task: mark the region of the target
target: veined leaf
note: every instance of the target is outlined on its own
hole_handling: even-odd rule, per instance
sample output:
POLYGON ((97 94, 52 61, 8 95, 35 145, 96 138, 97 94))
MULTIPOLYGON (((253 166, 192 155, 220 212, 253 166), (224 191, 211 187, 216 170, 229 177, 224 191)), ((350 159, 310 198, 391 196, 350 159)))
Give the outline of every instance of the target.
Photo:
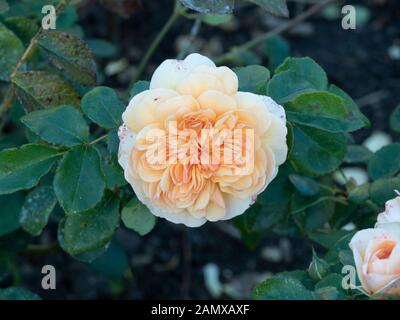
POLYGON ((31 131, 38 135, 44 140, 51 143, 63 145, 69 147, 81 144, 88 141, 89 135, 89 127, 80 112, 75 108, 71 106, 59 106, 59 107, 32 112, 22 117, 21 122, 27 126, 31 131))
POLYGON ((131 229, 135 231, 142 236, 150 232, 154 228, 156 220, 155 216, 136 198, 134 198, 126 205, 122 211, 122 220, 127 228, 131 229))
POLYGON ((76 255, 91 251, 102 247, 111 240, 119 221, 119 201, 114 198, 108 198, 101 203, 97 208, 84 212, 67 216, 63 224, 63 228, 64 244, 68 252, 72 255, 76 255))
POLYGON ((24 47, 20 39, 11 31, 0 22, 0 80, 5 81, 10 81, 10 76, 14 68, 22 55, 24 51, 24 47))
POLYGON ((78 107, 80 104, 80 94, 73 88, 71 84, 57 75, 44 71, 28 71, 26 72, 19 72, 12 81, 17 86, 17 95, 24 107, 31 111, 37 109, 41 109, 59 106, 60 105, 72 105, 78 107))
POLYGON ((60 163, 57 170, 54 181, 54 188, 56 196, 64 210, 69 213, 75 213, 87 210, 93 208, 102 198, 105 188, 105 182, 104 175, 101 168, 101 160, 98 151, 92 147, 84 146, 78 146, 67 152, 60 163))
POLYGON ((332 133, 322 130, 310 127, 298 125, 293 125, 294 137, 294 143, 291 155, 291 158, 296 166, 311 174, 320 175, 331 172, 337 168, 343 161, 346 151, 346 139, 344 135, 339 133, 332 133))
POLYGON ((49 55, 54 65, 63 72, 64 72, 72 79, 78 83, 85 86, 96 84, 96 66, 92 52, 84 42, 78 38, 67 33, 55 31, 51 31, 49 32, 45 32, 38 38, 37 42, 49 55))
POLYGON ((36 144, 30 144, 20 147, 22 148, 7 149, 0 152, 0 194, 5 194, 12 193, 19 190, 32 188, 34 186, 38 183, 40 178, 50 170, 56 158, 59 154, 58 150, 49 146, 36 144))
POLYGON ((22 227, 25 231, 35 236, 39 235, 47 224, 49 217, 55 206, 57 202, 54 192, 53 188, 49 186, 40 186, 35 189, 28 194, 26 198, 23 206, 20 213, 19 220, 22 227))
POLYGON ((112 129, 116 128, 122 124, 122 114, 125 109, 124 105, 119 99, 117 95, 113 89, 106 87, 98 87, 85 94, 82 100, 82 109, 89 118, 94 122, 103 127, 108 129, 112 129))

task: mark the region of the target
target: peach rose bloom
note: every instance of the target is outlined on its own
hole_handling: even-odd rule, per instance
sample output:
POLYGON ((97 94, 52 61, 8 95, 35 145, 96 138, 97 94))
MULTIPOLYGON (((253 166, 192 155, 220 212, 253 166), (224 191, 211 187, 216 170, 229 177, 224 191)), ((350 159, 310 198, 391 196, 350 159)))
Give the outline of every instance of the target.
POLYGON ((378 228, 372 229, 365 229, 360 231, 355 234, 350 243, 350 248, 352 249, 359 279, 365 291, 369 294, 391 291, 388 293, 400 295, 397 285, 393 285, 400 277, 400 223, 387 223, 378 228))
MULTIPOLYGON (((385 211, 379 214, 377 218, 377 222, 376 226, 379 226, 384 223, 400 222, 400 196, 386 202, 385 205, 385 211)), ((399 193, 396 189, 396 193, 399 194, 399 193)))
POLYGON ((243 213, 255 200, 277 174, 279 166, 285 161, 288 149, 286 141, 287 129, 284 109, 269 97, 238 91, 238 78, 232 70, 226 67, 218 67, 208 58, 198 54, 191 54, 184 61, 166 60, 157 68, 152 77, 149 89, 133 97, 122 116, 124 124, 120 128, 119 164, 124 168, 125 177, 132 187, 138 199, 146 205, 155 216, 161 217, 175 223, 181 223, 191 227, 201 226, 207 221, 214 221, 230 219, 243 213), (217 157, 209 146, 211 140, 211 146, 217 145, 223 150, 229 150, 235 158, 247 161, 227 161, 223 155, 217 157), (234 132, 243 132, 249 129, 253 132, 252 139, 232 139, 234 132), (209 155, 211 161, 200 161, 200 155, 209 155), (156 151, 163 147, 168 151, 163 156, 156 151))

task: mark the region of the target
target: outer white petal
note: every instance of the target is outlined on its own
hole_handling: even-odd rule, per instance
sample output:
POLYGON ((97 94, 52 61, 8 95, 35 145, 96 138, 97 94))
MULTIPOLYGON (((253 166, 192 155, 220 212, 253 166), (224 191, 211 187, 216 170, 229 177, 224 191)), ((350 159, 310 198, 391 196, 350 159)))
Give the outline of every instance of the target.
POLYGON ((357 232, 352 238, 349 244, 350 247, 353 251, 356 250, 358 251, 363 259, 369 243, 372 239, 390 235, 396 239, 400 236, 400 232, 396 237, 396 235, 400 230, 399 225, 395 226, 390 226, 379 228, 374 228, 376 229, 371 228, 362 230, 357 232))
POLYGON ((125 171, 127 169, 130 154, 136 137, 136 135, 133 131, 129 129, 129 127, 124 124, 119 128, 118 133, 119 139, 120 141, 118 155, 118 161, 121 166, 125 171))
POLYGON ((270 126, 267 131, 262 137, 262 141, 271 149, 274 154, 276 162, 278 166, 284 163, 286 159, 288 151, 287 140, 287 128, 285 122, 281 120, 274 115, 271 115, 271 122, 270 126))
POLYGON ((273 99, 267 96, 259 95, 263 101, 269 112, 275 116, 283 121, 286 121, 286 116, 284 108, 280 105, 276 103, 273 99))
POLYGON ((257 95, 253 93, 238 91, 234 97, 236 101, 239 110, 244 110, 242 111, 250 112, 253 116, 256 123, 255 127, 259 134, 261 135, 267 131, 271 124, 271 120, 272 116, 271 114, 265 106, 262 96, 257 95))
POLYGON ((178 93, 170 89, 163 88, 159 88, 154 90, 147 90, 140 93, 132 98, 127 107, 122 115, 122 118, 125 124, 129 126, 131 130, 136 132, 140 131, 143 127, 147 125, 157 121, 157 114, 156 110, 158 106, 172 98, 177 97, 178 93))
POLYGON ((228 220, 240 215, 244 213, 255 201, 256 197, 250 197, 242 199, 240 199, 232 195, 228 194, 225 193, 224 196, 226 208, 226 215, 220 220, 228 220))
POLYGON ((385 291, 392 283, 400 278, 399 274, 392 275, 376 274, 372 273, 365 276, 367 284, 368 284, 369 293, 374 293, 374 294, 385 291))
POLYGON ((152 77, 150 84, 150 89, 161 88, 165 88, 176 89, 178 83, 190 73, 194 69, 199 66, 204 66, 215 67, 215 64, 208 58, 196 53, 188 55, 184 60, 178 60, 170 59, 166 60, 157 68, 152 77))
POLYGON ((379 214, 377 218, 377 226, 384 223, 400 222, 400 197, 397 197, 393 199, 386 202, 385 207, 385 211, 379 214))
POLYGON ((263 100, 264 104, 268 110, 271 115, 271 122, 270 126, 267 131, 263 136, 262 140, 270 147, 275 156, 276 164, 280 165, 284 163, 286 159, 288 151, 287 143, 286 139, 287 135, 286 116, 284 108, 275 102, 274 100, 267 96, 258 96, 263 100))

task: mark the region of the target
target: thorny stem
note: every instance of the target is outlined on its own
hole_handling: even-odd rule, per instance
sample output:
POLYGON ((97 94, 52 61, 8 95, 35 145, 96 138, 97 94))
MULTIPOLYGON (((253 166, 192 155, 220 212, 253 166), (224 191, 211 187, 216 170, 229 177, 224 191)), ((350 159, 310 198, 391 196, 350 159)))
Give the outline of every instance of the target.
POLYGON ((324 0, 318 3, 317 3, 293 19, 284 24, 281 25, 274 29, 264 33, 245 43, 239 46, 234 47, 228 52, 220 56, 215 59, 216 64, 221 64, 225 62, 233 59, 237 54, 250 49, 260 44, 266 40, 270 38, 283 33, 291 29, 308 18, 312 16, 317 13, 329 4, 337 0, 324 0))
MULTIPOLYGON (((37 40, 44 30, 41 26, 38 31, 31 40, 28 46, 17 63, 12 72, 10 77, 12 81, 21 67, 25 62, 31 53, 33 49, 37 42, 37 40)), ((11 84, 6 93, 5 98, 3 104, 0 109, 0 116, 13 105, 14 97, 15 90, 12 84, 11 84)), ((60 0, 56 8, 56 16, 57 18, 67 5, 70 0, 60 0)))
POLYGON ((164 38, 173 25, 184 12, 185 10, 181 5, 179 0, 175 0, 175 5, 173 11, 171 15, 165 24, 151 44, 140 63, 137 70, 135 75, 129 87, 130 88, 139 80, 148 63, 161 42, 164 38))

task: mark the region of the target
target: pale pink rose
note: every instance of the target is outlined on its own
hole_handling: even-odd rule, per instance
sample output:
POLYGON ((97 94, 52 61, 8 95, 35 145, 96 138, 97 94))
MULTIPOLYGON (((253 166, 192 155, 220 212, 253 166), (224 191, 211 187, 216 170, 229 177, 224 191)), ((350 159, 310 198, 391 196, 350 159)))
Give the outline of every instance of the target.
POLYGON ((392 294, 399 294, 397 286, 393 286, 394 282, 400 279, 400 223, 387 223, 378 228, 372 229, 365 229, 360 231, 355 234, 350 243, 350 248, 352 249, 357 270, 357 273, 363 288, 368 294, 372 294, 385 291, 390 287, 392 294))
POLYGON ((287 133, 285 113, 283 108, 268 97, 244 92, 238 92, 238 78, 232 70, 226 67, 218 67, 208 58, 198 54, 191 54, 184 61, 170 60, 164 61, 153 74, 149 89, 133 97, 123 115, 123 125, 119 131, 120 140, 119 161, 124 170, 126 179, 131 185, 138 199, 144 203, 155 216, 162 217, 174 223, 182 223, 190 227, 198 227, 206 222, 230 219, 243 213, 255 200, 256 196, 262 192, 276 175, 279 167, 285 160, 287 155, 286 137, 287 133), (218 147, 225 152, 212 152, 214 147, 218 147), (244 134, 236 140, 236 133, 244 134), (225 154, 230 154, 235 158, 229 157, 225 158, 225 154), (158 150, 167 150, 164 154, 158 150))
POLYGON ((379 214, 377 218, 377 226, 378 226, 384 223, 400 222, 400 196, 386 202, 385 207, 385 211, 379 214))

